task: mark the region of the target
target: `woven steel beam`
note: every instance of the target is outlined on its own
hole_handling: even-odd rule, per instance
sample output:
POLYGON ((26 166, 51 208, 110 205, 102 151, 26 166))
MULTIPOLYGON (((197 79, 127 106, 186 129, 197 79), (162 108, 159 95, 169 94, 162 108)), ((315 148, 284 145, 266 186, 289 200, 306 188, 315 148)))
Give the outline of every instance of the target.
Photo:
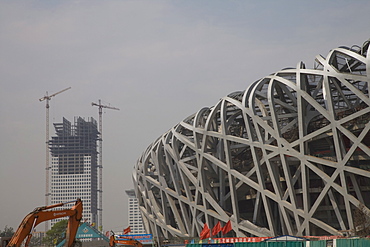
POLYGON ((369 40, 359 48, 339 48, 331 50, 327 57, 316 56, 314 69, 307 69, 302 61, 296 67, 279 71, 252 83, 245 91, 232 93, 224 97, 212 107, 202 109, 182 121, 151 144, 138 160, 134 170, 133 180, 147 231, 159 237, 198 237, 206 222, 211 228, 219 221, 224 224, 230 220, 233 227, 232 235, 240 237, 247 236, 304 235, 340 235, 354 230, 357 223, 353 212, 363 204, 365 213, 370 213, 370 104, 369 91, 370 75, 369 40))

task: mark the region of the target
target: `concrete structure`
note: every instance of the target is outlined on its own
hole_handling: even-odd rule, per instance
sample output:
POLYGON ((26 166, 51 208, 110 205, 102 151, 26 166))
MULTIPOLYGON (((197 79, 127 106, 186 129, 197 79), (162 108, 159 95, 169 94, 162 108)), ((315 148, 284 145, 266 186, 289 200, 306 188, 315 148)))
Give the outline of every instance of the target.
POLYGON ((219 220, 223 225, 230 220, 232 224, 234 237, 291 235, 299 236, 318 235, 339 235, 352 230, 358 223, 357 210, 362 207, 363 213, 369 213, 370 199, 370 103, 369 94, 370 72, 370 57, 369 40, 361 46, 342 47, 331 50, 326 58, 320 55, 316 57, 314 68, 307 68, 302 61, 296 67, 284 69, 254 82, 246 90, 232 93, 224 97, 211 108, 204 108, 182 121, 160 137, 147 148, 136 164, 133 178, 146 229, 155 236, 167 238, 171 236, 190 237, 199 236, 205 222, 211 229, 219 220))
MULTIPOLYGON (((62 202, 67 202, 81 198, 83 202, 83 220, 95 225, 97 228, 98 216, 98 187, 97 142, 99 134, 97 127, 97 122, 92 117, 87 121, 80 117, 76 117, 73 125, 63 117, 63 123, 54 123, 56 134, 49 142, 49 146, 52 158, 51 173, 51 204, 56 204, 62 202)), ((51 220, 52 225, 62 219, 51 220)), ((64 208, 70 208, 72 205, 65 205, 64 208)))
POLYGON ((146 234, 142 219, 138 203, 138 201, 135 195, 135 191, 133 189, 131 190, 127 190, 125 191, 129 198, 128 201, 128 219, 129 217, 128 225, 130 226, 131 232, 128 234, 146 234))

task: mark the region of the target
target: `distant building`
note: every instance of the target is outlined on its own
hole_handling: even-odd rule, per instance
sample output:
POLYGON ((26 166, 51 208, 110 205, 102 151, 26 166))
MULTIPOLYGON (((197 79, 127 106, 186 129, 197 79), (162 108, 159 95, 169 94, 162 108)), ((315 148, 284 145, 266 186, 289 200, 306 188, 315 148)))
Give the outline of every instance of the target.
MULTIPOLYGON (((97 227, 98 217, 98 185, 97 142, 99 135, 96 119, 90 118, 86 120, 80 117, 75 117, 73 124, 64 118, 62 123, 54 123, 56 134, 49 142, 49 146, 52 158, 51 171, 51 204, 55 204, 63 202, 73 201, 80 197, 83 202, 83 217, 82 221, 86 221, 97 227)), ((60 208, 70 208, 75 204, 69 204, 60 208)), ((62 219, 57 219, 50 221, 52 225, 62 219)))
POLYGON ((129 198, 128 203, 128 212, 129 220, 128 224, 129 224, 131 230, 130 234, 145 234, 146 232, 144 228, 144 227, 140 211, 137 198, 136 198, 134 190, 130 190, 126 190, 126 194, 127 194, 129 198))
POLYGON ((44 238, 46 234, 45 233, 44 231, 38 231, 36 232, 32 232, 32 239, 37 238, 41 239, 40 240, 44 238))

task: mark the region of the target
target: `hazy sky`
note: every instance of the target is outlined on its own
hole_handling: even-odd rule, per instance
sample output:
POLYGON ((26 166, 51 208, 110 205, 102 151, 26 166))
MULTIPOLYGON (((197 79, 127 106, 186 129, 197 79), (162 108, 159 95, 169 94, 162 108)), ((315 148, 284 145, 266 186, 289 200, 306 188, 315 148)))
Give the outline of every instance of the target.
POLYGON ((91 117, 98 119, 98 109, 90 104, 101 99, 103 104, 119 107, 120 111, 106 110, 103 116, 103 221, 104 231, 119 231, 128 226, 126 190, 133 188, 131 176, 136 161, 149 144, 180 121, 205 106, 212 106, 222 97, 232 92, 244 90, 253 82, 262 77, 286 67, 295 67, 301 60, 311 69, 316 54, 326 56, 330 50, 339 46, 360 45, 370 37, 370 1, 365 0, 351 1, 346 0, 326 1, 219 1, 215 0, 159 1, 93 1, 12 1, 0 0, 0 171, 0 231, 7 225, 16 229, 24 216, 38 206, 45 205, 45 102, 38 102, 47 92, 51 94, 68 87, 73 88, 56 96, 50 102, 50 136, 55 134, 52 122, 61 122, 63 117, 73 122, 74 116, 91 117))

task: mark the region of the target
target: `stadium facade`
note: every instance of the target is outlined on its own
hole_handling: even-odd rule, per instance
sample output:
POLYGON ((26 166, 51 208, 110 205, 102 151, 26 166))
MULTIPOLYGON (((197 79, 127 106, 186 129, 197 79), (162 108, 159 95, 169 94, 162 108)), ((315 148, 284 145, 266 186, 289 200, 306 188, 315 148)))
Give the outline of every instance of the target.
POLYGON ((302 61, 294 68, 288 68, 265 77, 251 84, 245 91, 235 92, 224 97, 211 108, 204 108, 180 122, 150 145, 137 162, 133 176, 134 184, 146 230, 158 237, 198 237, 206 222, 211 229, 219 222, 223 225, 230 220, 233 230, 230 234, 238 237, 249 236, 273 236, 285 234, 300 236, 319 235, 342 235, 352 231, 359 225, 356 213, 360 209, 364 215, 370 213, 370 101, 369 94, 370 72, 370 52, 368 39, 362 46, 342 47, 331 50, 326 58, 320 55, 316 57, 314 68, 308 69, 302 61))

